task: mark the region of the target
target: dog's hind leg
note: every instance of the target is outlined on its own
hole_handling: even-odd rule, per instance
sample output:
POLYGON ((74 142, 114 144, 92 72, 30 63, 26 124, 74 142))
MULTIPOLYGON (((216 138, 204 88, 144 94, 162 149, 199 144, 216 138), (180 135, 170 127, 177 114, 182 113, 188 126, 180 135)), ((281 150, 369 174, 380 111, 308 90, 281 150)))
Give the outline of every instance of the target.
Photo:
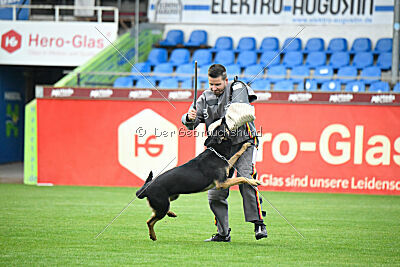
POLYGON ((243 177, 233 177, 235 178, 230 178, 225 181, 222 183, 221 183, 217 181, 215 182, 216 184, 216 188, 219 189, 225 189, 235 185, 246 183, 247 184, 254 186, 260 185, 262 183, 259 181, 254 179, 243 177))
POLYGON ((154 228, 155 223, 165 217, 165 216, 169 210, 170 203, 168 197, 163 197, 157 196, 157 198, 152 198, 148 197, 148 199, 150 206, 153 210, 153 215, 147 222, 148 227, 149 231, 149 235, 151 240, 155 241, 157 240, 154 228))
POLYGON ((159 220, 154 213, 153 216, 147 221, 147 225, 148 225, 150 240, 151 238, 154 242, 155 241, 157 240, 156 235, 154 230, 154 226, 157 221, 159 220))
POLYGON ((177 217, 177 216, 174 212, 170 211, 168 211, 167 214, 167 216, 172 217, 177 217))

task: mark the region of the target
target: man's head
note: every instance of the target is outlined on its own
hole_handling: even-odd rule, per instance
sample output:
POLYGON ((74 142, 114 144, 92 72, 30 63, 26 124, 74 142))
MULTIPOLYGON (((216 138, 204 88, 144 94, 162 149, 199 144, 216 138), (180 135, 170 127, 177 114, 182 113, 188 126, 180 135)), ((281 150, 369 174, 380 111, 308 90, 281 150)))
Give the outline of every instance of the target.
POLYGON ((217 96, 221 95, 224 91, 224 90, 228 83, 227 75, 226 70, 224 66, 220 64, 214 64, 209 67, 208 72, 209 89, 217 96))

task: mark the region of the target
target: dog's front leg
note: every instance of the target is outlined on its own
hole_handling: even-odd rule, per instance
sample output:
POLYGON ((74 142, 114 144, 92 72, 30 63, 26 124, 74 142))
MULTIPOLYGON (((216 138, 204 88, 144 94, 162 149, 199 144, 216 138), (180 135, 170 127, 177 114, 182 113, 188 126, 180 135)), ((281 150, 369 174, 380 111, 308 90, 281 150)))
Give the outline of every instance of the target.
POLYGON ((231 168, 233 166, 240 157, 246 150, 247 148, 251 146, 251 143, 246 142, 248 143, 243 144, 240 150, 233 155, 228 161, 228 162, 231 168))
POLYGON ((261 184, 261 182, 257 180, 244 177, 233 177, 235 178, 230 178, 225 181, 222 183, 215 181, 216 187, 218 189, 225 189, 235 185, 242 184, 246 183, 247 184, 254 186, 257 186, 261 184))
POLYGON ((240 150, 233 155, 228 161, 229 167, 227 169, 227 176, 229 176, 229 172, 230 170, 243 153, 245 152, 247 148, 251 146, 251 143, 246 142, 248 143, 243 144, 240 150))

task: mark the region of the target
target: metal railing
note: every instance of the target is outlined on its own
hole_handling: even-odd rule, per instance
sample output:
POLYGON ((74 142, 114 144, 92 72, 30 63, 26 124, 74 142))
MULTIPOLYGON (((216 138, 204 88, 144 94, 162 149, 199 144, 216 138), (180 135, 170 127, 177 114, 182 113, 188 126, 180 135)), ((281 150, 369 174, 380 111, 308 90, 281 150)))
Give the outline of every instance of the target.
POLYGON ((119 17, 118 8, 114 7, 104 6, 82 6, 62 5, 0 5, 0 8, 12 8, 12 21, 16 21, 17 19, 17 9, 24 9, 22 8, 31 9, 39 9, 54 10, 54 21, 59 23, 60 19, 60 10, 90 10, 97 11, 97 22, 102 22, 102 17, 103 11, 114 11, 114 23, 118 23, 119 17))

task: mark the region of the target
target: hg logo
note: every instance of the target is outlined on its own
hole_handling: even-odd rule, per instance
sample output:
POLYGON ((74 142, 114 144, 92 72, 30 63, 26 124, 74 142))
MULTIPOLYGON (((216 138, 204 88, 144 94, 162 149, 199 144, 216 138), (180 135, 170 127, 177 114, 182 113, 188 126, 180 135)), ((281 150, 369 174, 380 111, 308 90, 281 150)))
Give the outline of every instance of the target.
POLYGON ((168 165, 168 169, 177 166, 178 144, 178 135, 155 135, 159 131, 163 131, 171 133, 179 131, 176 126, 161 116, 150 109, 145 109, 134 116, 121 123, 118 129, 118 159, 121 165, 140 178, 140 179, 145 180, 152 169, 156 176, 173 158, 174 160, 168 165))
POLYGON ((1 47, 9 53, 12 53, 19 49, 21 46, 21 35, 14 31, 15 30, 11 30, 6 33, 2 35, 1 42, 1 47))

